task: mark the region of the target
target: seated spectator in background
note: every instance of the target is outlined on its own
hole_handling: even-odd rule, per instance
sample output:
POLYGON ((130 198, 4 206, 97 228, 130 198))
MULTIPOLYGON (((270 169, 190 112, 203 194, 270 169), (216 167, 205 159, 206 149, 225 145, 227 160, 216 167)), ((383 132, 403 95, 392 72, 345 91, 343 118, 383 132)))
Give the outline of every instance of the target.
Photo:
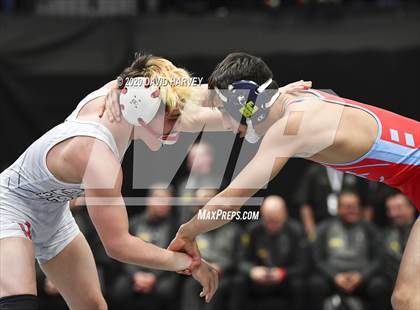
POLYGON ((280 196, 269 196, 264 201, 261 207, 262 224, 255 225, 242 237, 243 249, 239 264, 239 273, 235 279, 234 292, 232 298, 232 309, 248 309, 247 306, 252 305, 254 309, 268 308, 277 310, 284 309, 303 309, 302 303, 305 299, 304 276, 307 265, 307 244, 305 235, 299 224, 288 217, 285 201, 280 196))
POLYGON ((387 214, 392 224, 384 230, 385 255, 384 256, 384 268, 390 295, 396 280, 403 252, 408 239, 411 228, 416 219, 416 210, 407 197, 400 193, 396 193, 386 198, 386 206, 387 214))
MULTIPOLYGON (((158 270, 153 270, 133 265, 126 264, 123 269, 123 273, 117 278, 111 294, 113 303, 116 309, 146 309, 150 310, 161 309, 174 309, 174 296, 176 292, 178 277, 176 273, 158 270)), ((155 188, 150 190, 145 212, 130 218, 130 232, 146 241, 156 245, 162 248, 166 248, 169 244, 174 234, 174 226, 170 216, 171 207, 172 189, 155 189, 159 186, 151 186, 155 188)))
POLYGON ((300 216, 306 233, 311 240, 315 237, 316 227, 318 223, 327 219, 337 214, 338 196, 342 191, 352 191, 357 192, 361 195, 362 201, 365 201, 368 184, 367 181, 350 174, 345 174, 339 171, 314 163, 309 166, 297 188, 294 201, 300 208, 300 216))
MULTIPOLYGON (((197 244, 200 250, 202 258, 209 262, 219 273, 219 287, 217 293, 208 305, 198 296, 202 288, 195 280, 189 277, 185 279, 181 302, 181 310, 187 310, 192 309, 197 310, 204 309, 208 310, 213 309, 217 309, 221 310, 226 308, 229 298, 232 285, 233 273, 235 270, 236 258, 235 254, 237 249, 238 229, 237 224, 232 222, 216 230, 214 230, 204 234, 197 236, 197 244)), ((210 199, 216 195, 217 191, 213 189, 199 189, 196 193, 196 198, 203 201, 199 207, 191 207, 194 209, 193 214, 197 213, 200 208, 210 199)))
MULTIPOLYGON (((215 189, 219 188, 218 179, 213 175, 214 153, 212 146, 203 140, 202 140, 193 144, 187 156, 187 167, 190 173, 182 180, 177 188, 178 196, 182 198, 185 202, 189 202, 191 198, 195 198, 195 192, 201 188, 210 188, 215 189)), ((193 208, 182 207, 178 210, 179 214, 179 225, 183 224, 193 216, 193 208)))
POLYGON ((328 220, 320 224, 313 247, 314 260, 316 269, 316 273, 310 279, 310 290, 314 305, 321 309, 324 301, 330 295, 337 294, 344 296, 356 296, 370 302, 376 306, 372 309, 386 309, 389 298, 386 294, 386 287, 384 279, 379 274, 381 269, 382 244, 375 228, 369 223, 363 222, 359 196, 350 192, 344 192, 339 195, 338 213, 337 217, 328 220))
POLYGON ((387 197, 388 197, 397 191, 383 183, 377 182, 368 182, 368 190, 366 199, 366 203, 369 207, 371 214, 372 221, 376 226, 381 227, 385 227, 389 225, 389 218, 387 214, 385 206, 387 197))
POLYGON ((201 188, 219 188, 218 179, 213 175, 214 155, 214 151, 211 145, 202 140, 192 145, 187 157, 187 166, 189 173, 186 178, 181 181, 178 187, 179 196, 188 198, 189 197, 195 197, 195 191, 201 188))

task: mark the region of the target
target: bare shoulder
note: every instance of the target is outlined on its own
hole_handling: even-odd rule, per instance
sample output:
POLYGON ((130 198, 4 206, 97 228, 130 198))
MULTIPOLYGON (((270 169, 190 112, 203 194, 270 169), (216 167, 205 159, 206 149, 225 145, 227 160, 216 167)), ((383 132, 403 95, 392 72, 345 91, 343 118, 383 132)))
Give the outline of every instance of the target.
POLYGON ((120 162, 116 156, 112 151, 108 145, 103 141, 94 137, 86 136, 78 136, 71 139, 71 141, 68 146, 68 152, 74 160, 75 163, 85 166, 91 161, 100 162, 107 162, 110 164, 115 161, 120 162))
POLYGON ((285 111, 283 117, 273 124, 266 134, 265 140, 274 147, 281 156, 294 157, 309 157, 317 153, 330 145, 334 142, 335 135, 338 128, 343 110, 343 106, 329 104, 313 98, 307 98, 301 102, 295 103, 288 106, 285 111))
POLYGON ((96 169, 103 169, 106 171, 119 162, 106 143, 93 137, 85 136, 76 136, 61 142, 53 147, 47 154, 47 165, 52 174, 62 181, 72 183, 82 183, 86 171, 88 166, 92 168, 97 167, 96 169))

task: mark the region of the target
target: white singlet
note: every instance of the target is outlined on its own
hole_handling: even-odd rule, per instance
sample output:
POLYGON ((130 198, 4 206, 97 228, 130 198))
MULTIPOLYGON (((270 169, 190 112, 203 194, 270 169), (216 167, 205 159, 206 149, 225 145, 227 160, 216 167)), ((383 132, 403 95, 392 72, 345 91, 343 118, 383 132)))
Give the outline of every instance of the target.
POLYGON ((61 124, 50 130, 28 147, 24 153, 9 167, 0 174, 0 239, 10 237, 22 237, 32 240, 35 250, 35 255, 38 261, 42 264, 54 257, 79 234, 79 229, 70 211, 69 201, 82 195, 84 191, 81 184, 73 184, 62 182, 56 179, 48 169, 46 163, 46 155, 52 147, 65 140, 77 136, 90 136, 105 142, 113 152, 117 158, 122 159, 117 148, 114 138, 108 129, 102 125, 94 122, 77 120, 77 115, 84 105, 94 99, 106 95, 109 89, 101 88, 91 93, 82 100, 70 116, 61 124))

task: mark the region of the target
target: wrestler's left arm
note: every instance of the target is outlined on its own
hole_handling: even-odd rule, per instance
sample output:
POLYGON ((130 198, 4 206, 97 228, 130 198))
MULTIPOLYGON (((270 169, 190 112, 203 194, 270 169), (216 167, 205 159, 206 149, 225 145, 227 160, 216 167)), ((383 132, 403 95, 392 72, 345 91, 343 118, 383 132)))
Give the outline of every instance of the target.
MULTIPOLYGON (((274 124, 266 134, 256 155, 226 189, 210 200, 202 210, 209 212, 220 210, 225 211, 238 211, 246 201, 262 188, 275 176, 279 173, 290 157, 294 155, 299 147, 299 139, 282 139, 278 133, 284 128, 284 124, 274 124)), ((195 215, 191 220, 180 227, 176 236, 169 247, 172 250, 187 250, 188 255, 200 255, 196 251, 195 253, 192 244, 196 236, 224 225, 230 221, 222 218, 208 220, 200 219, 195 215)))
MULTIPOLYGON (((278 174, 289 158, 279 158, 275 159, 272 173, 269 178, 262 172, 262 166, 268 162, 272 162, 272 158, 263 154, 257 154, 232 183, 224 190, 208 202, 202 209, 205 213, 219 210, 226 211, 239 211, 243 204, 268 182, 271 178, 278 174), (237 183, 244 188, 236 187, 237 183), (249 184, 256 184, 250 187, 246 185, 249 184)), ((230 221, 224 219, 208 220, 198 220, 196 214, 190 221, 182 225, 179 230, 177 236, 183 239, 193 240, 198 235, 213 230, 226 224, 230 221)))

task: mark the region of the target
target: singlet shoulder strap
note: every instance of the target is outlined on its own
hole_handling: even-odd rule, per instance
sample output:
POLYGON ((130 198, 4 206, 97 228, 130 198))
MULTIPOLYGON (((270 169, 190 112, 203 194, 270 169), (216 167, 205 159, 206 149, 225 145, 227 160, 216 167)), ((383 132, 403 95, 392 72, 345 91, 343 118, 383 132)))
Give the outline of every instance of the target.
POLYGON ((110 90, 111 89, 103 87, 99 89, 92 92, 82 99, 75 109, 66 119, 66 123, 72 123, 72 127, 74 131, 70 130, 70 135, 73 136, 82 135, 86 135, 91 136, 103 141, 110 147, 113 152, 118 158, 123 159, 118 149, 115 141, 113 136, 110 131, 106 127, 101 124, 92 121, 82 120, 77 119, 78 115, 80 111, 86 104, 95 99, 107 95, 110 90))
POLYGON ((122 157, 112 135, 106 127, 98 123, 81 121, 77 120, 69 120, 55 127, 50 133, 50 135, 45 137, 45 140, 42 146, 44 162, 46 161, 46 157, 48 153, 53 147, 61 142, 71 138, 79 136, 92 137, 101 141, 105 143, 110 149, 115 156, 121 161, 122 157))
POLYGON ((99 97, 106 96, 108 93, 110 89, 108 88, 103 87, 99 89, 94 91, 89 94, 84 98, 83 98, 77 106, 75 110, 65 119, 67 120, 76 120, 79 113, 82 108, 89 102, 99 97))

